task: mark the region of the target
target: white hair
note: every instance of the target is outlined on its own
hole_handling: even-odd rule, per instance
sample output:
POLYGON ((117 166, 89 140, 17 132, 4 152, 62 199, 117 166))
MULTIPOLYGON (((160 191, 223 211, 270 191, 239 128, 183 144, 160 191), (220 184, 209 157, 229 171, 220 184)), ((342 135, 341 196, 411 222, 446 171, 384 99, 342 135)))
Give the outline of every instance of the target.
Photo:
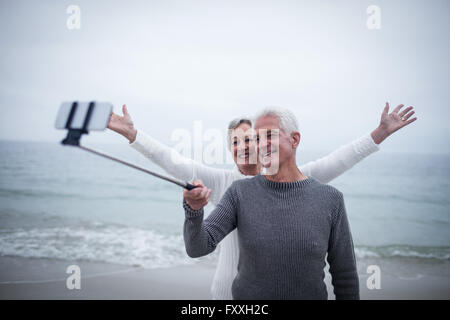
POLYGON ((297 117, 289 110, 284 108, 276 107, 268 107, 263 110, 256 115, 255 121, 259 118, 265 116, 273 116, 278 118, 279 120, 280 129, 284 131, 287 135, 295 131, 299 131, 297 117))
POLYGON ((231 121, 228 126, 227 141, 228 147, 230 150, 231 146, 231 138, 233 130, 243 123, 248 124, 251 128, 252 126, 252 122, 250 119, 246 118, 236 118, 231 121))

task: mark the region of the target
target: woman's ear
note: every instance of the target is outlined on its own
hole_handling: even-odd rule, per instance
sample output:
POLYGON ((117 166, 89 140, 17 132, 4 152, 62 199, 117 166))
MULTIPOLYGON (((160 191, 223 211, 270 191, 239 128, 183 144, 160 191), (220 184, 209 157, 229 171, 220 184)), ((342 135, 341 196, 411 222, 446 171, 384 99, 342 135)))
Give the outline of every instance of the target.
POLYGON ((300 133, 296 131, 295 131, 291 133, 291 137, 293 141, 293 144, 292 145, 294 149, 298 147, 299 143, 300 143, 301 137, 300 133))

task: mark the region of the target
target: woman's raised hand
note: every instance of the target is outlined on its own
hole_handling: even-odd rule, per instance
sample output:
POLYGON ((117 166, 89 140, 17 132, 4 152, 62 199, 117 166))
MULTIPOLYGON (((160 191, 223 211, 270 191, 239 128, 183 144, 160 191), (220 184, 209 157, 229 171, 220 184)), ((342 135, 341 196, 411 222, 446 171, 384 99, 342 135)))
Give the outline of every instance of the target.
POLYGON ((393 133, 402 128, 417 120, 417 117, 411 118, 411 117, 415 112, 412 106, 410 106, 402 110, 401 109, 405 106, 402 104, 398 105, 390 114, 389 111, 389 104, 387 101, 381 116, 380 124, 371 134, 373 139, 376 144, 380 143, 393 133))
POLYGON ((134 127, 134 125, 130 115, 129 114, 126 105, 123 105, 122 110, 123 116, 118 115, 113 112, 111 116, 107 127, 112 130, 120 134, 129 140, 131 144, 136 138, 137 131, 134 127))

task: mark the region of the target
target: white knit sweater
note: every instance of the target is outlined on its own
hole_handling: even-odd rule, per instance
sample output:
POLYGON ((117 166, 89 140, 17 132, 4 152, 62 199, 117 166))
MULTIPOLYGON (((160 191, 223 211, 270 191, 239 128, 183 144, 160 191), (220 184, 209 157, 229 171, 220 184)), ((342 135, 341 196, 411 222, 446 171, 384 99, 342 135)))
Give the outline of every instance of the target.
MULTIPOLYGON (((187 181, 198 179, 202 180, 205 186, 211 189, 210 201, 213 205, 217 204, 229 186, 236 180, 251 177, 243 175, 236 167, 231 170, 213 168, 184 157, 173 149, 167 146, 138 130, 136 140, 130 145, 150 160, 162 168, 173 177, 187 181)), ((380 149, 369 133, 356 140, 341 147, 324 157, 301 166, 299 168, 304 175, 312 177, 323 183, 327 183, 343 173, 372 153, 380 149)), ((213 299, 232 300, 231 287, 232 283, 237 273, 239 251, 237 231, 235 230, 224 238, 220 244, 220 249, 218 263, 211 289, 213 299)))

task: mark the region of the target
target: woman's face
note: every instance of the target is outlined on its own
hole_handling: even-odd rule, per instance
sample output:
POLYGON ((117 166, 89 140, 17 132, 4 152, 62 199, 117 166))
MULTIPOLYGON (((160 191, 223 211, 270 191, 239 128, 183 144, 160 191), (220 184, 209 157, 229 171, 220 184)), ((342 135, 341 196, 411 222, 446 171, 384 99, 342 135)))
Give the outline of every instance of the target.
POLYGON ((236 127, 233 131, 231 135, 231 150, 233 157, 234 161, 239 167, 243 165, 245 166, 258 164, 257 149, 257 143, 255 131, 253 129, 248 123, 243 123, 236 127))

